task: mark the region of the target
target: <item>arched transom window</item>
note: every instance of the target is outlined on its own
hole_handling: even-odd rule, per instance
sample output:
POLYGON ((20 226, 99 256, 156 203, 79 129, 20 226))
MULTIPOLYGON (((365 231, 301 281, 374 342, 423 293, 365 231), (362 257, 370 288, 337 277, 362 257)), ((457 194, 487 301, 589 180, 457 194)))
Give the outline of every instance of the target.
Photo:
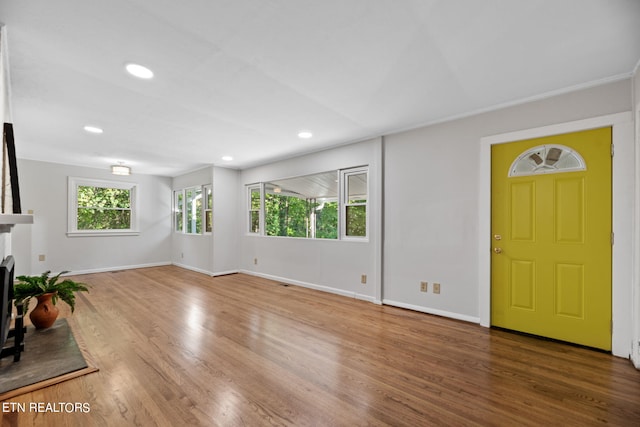
POLYGON ((586 170, 586 164, 581 155, 571 148, 561 145, 544 145, 535 147, 529 149, 517 157, 509 169, 509 177, 542 174, 566 172, 586 170))

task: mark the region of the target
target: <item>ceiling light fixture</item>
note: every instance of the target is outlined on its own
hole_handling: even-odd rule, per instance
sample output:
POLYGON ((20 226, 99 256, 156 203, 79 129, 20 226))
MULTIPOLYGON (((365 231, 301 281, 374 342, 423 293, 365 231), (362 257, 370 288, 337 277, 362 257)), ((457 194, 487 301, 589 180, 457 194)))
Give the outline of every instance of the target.
POLYGON ((121 163, 117 164, 119 165, 111 165, 111 173, 114 175, 120 175, 127 176, 131 174, 131 168, 127 166, 125 166, 121 163))
POLYGON ((103 133, 103 129, 94 126, 86 125, 88 126, 84 126, 84 130, 89 133, 97 134, 101 134, 103 133))
POLYGON ((149 79, 153 78, 154 74, 150 69, 138 64, 130 63, 125 66, 128 73, 136 77, 143 79, 149 79))
POLYGON ((222 159, 224 161, 232 161, 233 159, 233 157, 229 156, 223 156, 222 159))
POLYGON ((312 137, 313 135, 311 132, 307 131, 302 131, 298 133, 298 137, 304 139, 308 139, 312 137))

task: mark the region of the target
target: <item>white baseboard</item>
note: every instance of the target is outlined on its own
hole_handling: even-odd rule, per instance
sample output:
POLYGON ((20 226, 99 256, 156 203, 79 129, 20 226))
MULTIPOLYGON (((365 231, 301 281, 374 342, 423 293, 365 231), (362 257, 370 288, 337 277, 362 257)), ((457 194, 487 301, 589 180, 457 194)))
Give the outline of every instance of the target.
POLYGON ((280 282, 339 295, 365 301, 380 305, 383 304, 407 309, 411 310, 474 323, 480 323, 480 318, 464 315, 457 313, 424 307, 386 299, 381 301, 375 299, 375 297, 341 289, 291 279, 247 270, 234 270, 219 272, 212 272, 187 265, 178 263, 164 262, 159 263, 154 263, 124 266, 118 266, 96 269, 83 270, 70 272, 66 275, 79 275, 133 269, 171 265, 211 276, 218 276, 230 274, 241 273, 280 282))
POLYGON ((355 294, 354 298, 365 301, 375 304, 381 305, 381 301, 374 299, 376 298, 372 296, 355 293, 355 294))
POLYGON ((480 318, 464 315, 457 313, 434 309, 385 299, 381 301, 375 299, 375 297, 341 289, 291 279, 247 270, 232 270, 220 272, 212 272, 184 264, 167 262, 154 263, 124 266, 116 266, 103 268, 73 271, 66 275, 79 275, 142 268, 172 265, 182 268, 211 276, 220 276, 230 274, 241 273, 258 277, 321 291, 361 300, 380 305, 383 304, 450 318, 475 323, 480 323, 480 318))
POLYGON ((241 270, 238 272, 245 274, 294 285, 307 288, 321 291, 370 302, 375 303, 375 298, 367 295, 365 295, 350 291, 346 291, 342 289, 325 286, 291 279, 247 270, 241 270))
POLYGON ((365 301, 380 305, 387 305, 394 306, 411 310, 440 316, 479 324, 481 318, 464 315, 457 313, 423 307, 390 300, 376 300, 374 297, 340 289, 281 277, 247 270, 241 270, 238 272, 271 280, 322 291, 340 295, 365 301))
POLYGON ((239 271, 237 270, 228 270, 230 271, 215 272, 211 274, 213 277, 220 276, 228 275, 233 274, 239 273, 239 271))
POLYGON ((213 277, 226 275, 238 273, 238 270, 233 270, 218 272, 213 272, 195 267, 189 265, 178 263, 173 262, 172 265, 192 271, 204 274, 213 277))
POLYGON ((196 272, 204 274, 209 276, 213 276, 215 274, 214 273, 207 270, 202 269, 188 265, 174 262, 173 261, 172 265, 185 269, 196 272))
POLYGON ((66 275, 80 275, 97 273, 108 272, 123 270, 138 269, 143 268, 163 266, 167 266, 173 264, 170 262, 160 262, 158 263, 153 263, 133 265, 121 266, 116 266, 100 268, 95 269, 79 270, 75 270, 65 274, 66 275))
POLYGON ((440 316, 479 324, 480 322, 480 318, 442 310, 434 309, 426 307, 408 304, 401 302, 384 299, 383 304, 407 309, 411 310, 440 316))

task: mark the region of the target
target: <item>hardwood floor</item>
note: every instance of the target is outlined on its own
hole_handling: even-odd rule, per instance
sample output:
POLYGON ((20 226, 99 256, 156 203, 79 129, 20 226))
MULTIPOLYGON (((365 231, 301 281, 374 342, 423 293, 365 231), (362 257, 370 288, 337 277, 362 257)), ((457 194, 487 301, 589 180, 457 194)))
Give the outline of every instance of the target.
POLYGON ((603 353, 387 306, 383 306, 239 274, 213 278, 173 266, 76 276, 92 286, 90 294, 79 296, 72 326, 82 337, 101 371, 11 399, 10 402, 87 402, 90 412, 60 413, 2 412, 2 426, 193 426, 244 426, 283 425, 312 426, 549 425, 578 426, 606 424, 620 426, 640 425, 640 373, 628 361, 603 353))

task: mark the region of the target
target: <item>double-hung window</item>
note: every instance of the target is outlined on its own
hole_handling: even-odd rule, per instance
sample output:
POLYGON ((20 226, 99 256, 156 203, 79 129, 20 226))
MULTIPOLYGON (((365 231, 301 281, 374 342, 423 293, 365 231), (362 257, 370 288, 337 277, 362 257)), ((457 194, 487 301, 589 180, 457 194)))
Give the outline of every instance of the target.
POLYGON ((342 223, 343 237, 350 238, 362 238, 367 237, 367 225, 368 173, 366 168, 349 169, 341 171, 342 175, 342 181, 344 186, 343 193, 343 206, 342 223))
POLYGON ((205 233, 211 233, 213 225, 213 200, 212 185, 207 185, 203 186, 204 198, 204 209, 205 229, 205 233))
POLYGON ((179 232, 183 232, 184 226, 184 193, 183 189, 178 191, 174 191, 174 231, 179 232))
POLYGON ((174 191, 174 231, 178 233, 191 234, 204 234, 212 232, 213 216, 213 204, 212 189, 211 185, 200 185, 174 191))
POLYGON ((248 231, 252 234, 259 234, 261 229, 261 185, 253 185, 248 187, 248 222, 249 226, 248 231))
POLYGON ((185 230, 186 234, 202 234, 202 218, 203 214, 202 193, 202 187, 199 186, 185 189, 185 215, 186 213, 185 230))
POLYGON ((137 184, 126 182, 101 180, 73 177, 69 177, 68 184, 68 235, 73 236, 92 235, 117 235, 138 234, 137 211, 137 184))

